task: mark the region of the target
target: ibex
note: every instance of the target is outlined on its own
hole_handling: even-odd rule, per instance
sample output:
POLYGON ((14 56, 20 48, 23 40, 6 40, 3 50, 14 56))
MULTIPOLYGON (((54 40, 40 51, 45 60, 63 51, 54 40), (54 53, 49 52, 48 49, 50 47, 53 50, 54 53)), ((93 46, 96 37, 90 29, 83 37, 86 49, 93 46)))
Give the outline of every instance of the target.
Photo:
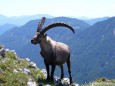
POLYGON ((70 26, 68 24, 62 23, 53 23, 43 28, 42 29, 42 25, 43 25, 45 21, 45 17, 42 17, 42 18, 39 23, 37 29, 37 31, 35 35, 31 41, 32 44, 37 44, 39 43, 41 49, 40 53, 43 58, 44 58, 44 62, 46 67, 47 73, 47 80, 49 80, 53 81, 53 78, 56 65, 58 65, 61 69, 61 77, 59 78, 63 79, 64 75, 63 64, 66 63, 67 63, 70 80, 70 83, 72 83, 72 79, 70 67, 71 67, 70 62, 70 51, 69 47, 65 44, 60 42, 57 42, 52 39, 46 35, 46 31, 47 31, 52 28, 59 26, 62 26, 67 28, 73 31, 74 34, 74 29, 70 26), (50 73, 49 73, 50 71, 49 64, 50 65, 52 66, 51 76, 50 73))

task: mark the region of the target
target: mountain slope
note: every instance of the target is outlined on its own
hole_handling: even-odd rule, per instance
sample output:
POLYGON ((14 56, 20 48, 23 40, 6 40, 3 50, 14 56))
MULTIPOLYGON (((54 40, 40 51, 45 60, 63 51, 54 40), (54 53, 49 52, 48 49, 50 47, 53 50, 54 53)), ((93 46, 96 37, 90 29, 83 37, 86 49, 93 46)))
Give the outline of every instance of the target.
POLYGON ((6 25, 1 25, 0 28, 0 35, 4 33, 14 27, 17 27, 17 25, 9 24, 4 24, 6 25))
POLYGON ((113 17, 109 19, 101 22, 99 22, 90 27, 86 30, 85 29, 82 33, 78 34, 77 41, 78 42, 74 42, 73 40, 73 44, 77 43, 76 44, 76 51, 77 51, 76 54, 78 59, 75 60, 77 61, 73 61, 77 63, 76 66, 79 68, 77 69, 76 69, 78 73, 79 78, 81 80, 85 82, 93 80, 98 77, 106 77, 110 79, 114 78, 115 74, 114 72, 115 68, 115 50, 115 45, 114 47, 115 39, 115 26, 114 21, 115 23, 115 17, 113 17), (82 77, 80 76, 79 75, 80 74, 82 74, 82 77))
MULTIPOLYGON (((114 47, 115 39, 115 26, 114 21, 115 23, 115 17, 110 18, 104 21, 97 22, 97 23, 89 27, 89 25, 81 21, 79 22, 75 19, 74 19, 62 17, 60 18, 47 19, 45 25, 55 21, 63 21, 67 22, 75 28, 75 32, 76 32, 73 36, 73 33, 66 29, 59 28, 54 30, 51 30, 47 32, 49 36, 51 36, 54 40, 63 42, 70 46, 71 52, 71 57, 72 71, 72 75, 74 79, 74 81, 76 81, 79 83, 83 83, 95 80, 95 78, 100 77, 106 77, 109 79, 110 79, 114 78, 115 74, 114 72, 115 68, 115 45, 114 47)), ((13 29, 6 33, 2 35, 2 39, 0 36, 0 42, 1 42, 7 47, 11 49, 15 49, 20 56, 23 57, 28 57, 28 56, 41 67, 43 67, 43 57, 42 59, 39 53, 40 49, 39 46, 35 45, 37 46, 31 44, 30 41, 34 34, 35 33, 38 22, 38 20, 34 20, 27 23, 27 24, 21 27, 13 29)), ((65 66, 65 68, 65 73, 67 70, 65 66)), ((67 76, 67 72, 65 75, 67 76)))

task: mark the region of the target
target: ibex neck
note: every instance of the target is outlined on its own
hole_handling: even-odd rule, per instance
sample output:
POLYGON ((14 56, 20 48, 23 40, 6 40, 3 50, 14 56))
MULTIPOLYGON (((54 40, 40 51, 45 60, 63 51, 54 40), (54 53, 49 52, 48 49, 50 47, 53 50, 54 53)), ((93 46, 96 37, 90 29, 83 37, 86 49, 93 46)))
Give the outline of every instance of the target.
POLYGON ((51 38, 47 36, 47 37, 42 39, 40 43, 40 45, 48 43, 50 43, 52 39, 51 38))
POLYGON ((47 36, 47 37, 43 39, 40 43, 41 50, 46 52, 50 50, 54 45, 55 41, 51 39, 51 38, 47 36))

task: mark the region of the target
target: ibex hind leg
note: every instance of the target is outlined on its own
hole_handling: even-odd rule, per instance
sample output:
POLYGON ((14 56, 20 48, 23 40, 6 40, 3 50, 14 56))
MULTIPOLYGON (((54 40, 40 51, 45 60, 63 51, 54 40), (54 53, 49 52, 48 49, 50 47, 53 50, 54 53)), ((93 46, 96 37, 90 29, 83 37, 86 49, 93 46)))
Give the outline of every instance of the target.
POLYGON ((70 54, 69 57, 67 61, 68 72, 69 74, 70 80, 70 84, 74 83, 72 82, 71 69, 71 65, 70 58, 70 54))
POLYGON ((64 74, 63 65, 60 65, 61 72, 61 76, 60 79, 63 79, 64 78, 64 74))

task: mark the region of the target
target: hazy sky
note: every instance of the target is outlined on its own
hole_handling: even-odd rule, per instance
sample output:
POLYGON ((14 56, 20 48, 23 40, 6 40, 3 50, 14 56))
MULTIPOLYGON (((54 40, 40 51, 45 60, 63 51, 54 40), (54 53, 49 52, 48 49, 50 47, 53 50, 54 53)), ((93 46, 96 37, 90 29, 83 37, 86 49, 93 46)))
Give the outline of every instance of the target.
POLYGON ((115 16, 115 0, 0 0, 0 14, 8 16, 17 16, 26 15, 43 14, 47 14, 55 16, 64 16, 79 17, 84 16, 93 18, 96 17, 113 16, 115 16))

